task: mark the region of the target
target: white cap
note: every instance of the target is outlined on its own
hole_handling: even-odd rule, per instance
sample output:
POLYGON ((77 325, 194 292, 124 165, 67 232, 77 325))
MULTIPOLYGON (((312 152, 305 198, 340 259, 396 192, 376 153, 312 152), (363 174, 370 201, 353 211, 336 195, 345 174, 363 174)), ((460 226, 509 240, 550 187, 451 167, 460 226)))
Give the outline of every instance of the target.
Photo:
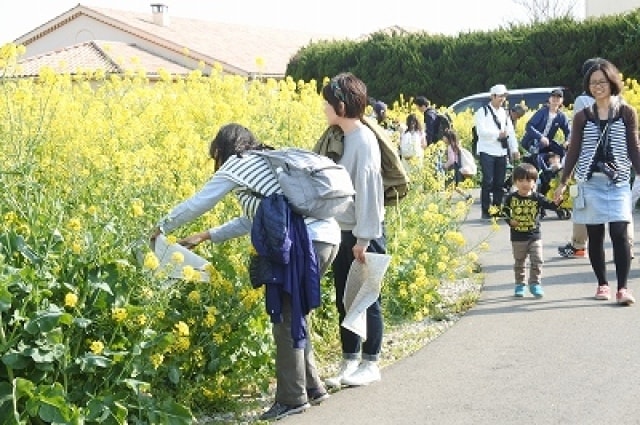
POLYGON ((490 92, 491 95, 504 95, 508 94, 508 91, 505 85, 501 84, 498 84, 491 87, 490 92))

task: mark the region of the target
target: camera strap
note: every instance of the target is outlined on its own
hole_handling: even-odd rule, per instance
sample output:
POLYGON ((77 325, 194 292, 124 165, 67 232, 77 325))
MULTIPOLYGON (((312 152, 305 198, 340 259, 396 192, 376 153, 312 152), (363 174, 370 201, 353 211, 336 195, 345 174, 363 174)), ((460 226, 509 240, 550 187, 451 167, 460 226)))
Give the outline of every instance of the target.
POLYGON ((599 137, 594 154, 594 158, 600 148, 601 144, 603 145, 604 153, 606 159, 609 142, 609 132, 610 126, 613 120, 614 109, 610 106, 609 108, 607 122, 605 125, 604 129, 600 129, 597 107, 595 103, 592 106, 592 112, 594 117, 594 121, 599 132, 599 137), (604 144, 602 143, 604 139, 604 144))
MULTIPOLYGON (((501 125, 494 111, 493 112, 493 107, 489 105, 487 105, 487 108, 490 112, 495 123, 499 130, 502 130, 501 125)), ((505 126, 506 128, 506 125, 505 126)))

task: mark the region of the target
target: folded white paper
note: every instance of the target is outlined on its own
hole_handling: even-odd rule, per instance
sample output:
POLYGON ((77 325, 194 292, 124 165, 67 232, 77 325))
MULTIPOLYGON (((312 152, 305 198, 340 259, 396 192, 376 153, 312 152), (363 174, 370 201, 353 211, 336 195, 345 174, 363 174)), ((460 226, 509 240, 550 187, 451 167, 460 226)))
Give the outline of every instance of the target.
POLYGON ((366 309, 377 300, 380 294, 382 280, 390 262, 391 256, 386 254, 380 254, 365 252, 366 261, 364 264, 354 260, 350 268, 347 278, 343 300, 346 312, 345 317, 341 325, 347 329, 355 333, 365 340, 367 327, 366 322, 366 309))
POLYGON ((204 282, 209 281, 209 274, 206 270, 206 266, 210 264, 208 261, 185 247, 177 243, 172 244, 168 244, 167 238, 161 234, 155 239, 155 243, 152 247, 156 256, 160 263, 156 273, 167 273, 168 278, 179 279, 183 279, 183 267, 190 266, 200 274, 200 281, 204 282), (182 262, 178 264, 172 263, 172 255, 177 252, 181 254, 183 258, 182 262))

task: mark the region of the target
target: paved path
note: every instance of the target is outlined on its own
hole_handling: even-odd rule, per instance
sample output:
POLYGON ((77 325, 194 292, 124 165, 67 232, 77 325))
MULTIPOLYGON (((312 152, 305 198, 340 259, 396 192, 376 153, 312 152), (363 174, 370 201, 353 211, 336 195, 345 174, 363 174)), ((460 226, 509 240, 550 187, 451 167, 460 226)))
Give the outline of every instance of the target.
MULTIPOLYGON (((507 225, 503 225, 489 241, 491 249, 480 258, 487 278, 479 302, 450 329, 415 354, 382 370, 383 381, 366 387, 350 388, 337 392, 328 400, 302 414, 285 418, 278 423, 334 425, 436 424, 440 425, 573 424, 640 424, 640 304, 630 307, 619 307, 613 302, 593 301, 596 285, 588 259, 564 259, 557 256, 556 247, 567 242, 571 232, 571 222, 559 220, 552 212, 543 221, 544 255, 543 284, 546 296, 538 301, 528 294, 524 299, 514 299, 512 261, 507 225)), ((480 211, 477 202, 463 230, 471 237, 485 234, 488 224, 479 220, 480 211)), ((637 256, 632 265, 629 286, 640 296, 639 261, 637 256)), ((611 247, 607 245, 609 281, 615 282, 611 247)))

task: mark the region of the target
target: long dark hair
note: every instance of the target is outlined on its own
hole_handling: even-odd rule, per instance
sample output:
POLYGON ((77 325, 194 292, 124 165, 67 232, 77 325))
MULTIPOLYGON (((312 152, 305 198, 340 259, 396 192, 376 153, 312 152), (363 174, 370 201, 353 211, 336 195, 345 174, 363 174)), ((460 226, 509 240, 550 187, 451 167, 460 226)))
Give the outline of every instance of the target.
POLYGON ((406 128, 405 132, 418 131, 422 131, 422 127, 420 122, 417 117, 415 113, 411 113, 407 116, 406 121, 406 128))
POLYGON ((460 149, 458 137, 456 132, 452 129, 445 129, 442 136, 448 140, 450 145, 458 157, 459 155, 460 157, 460 149))
POLYGON ((230 123, 221 127, 216 135, 211 142, 209 149, 209 155, 215 162, 215 170, 217 170, 233 155, 241 156, 245 152, 249 150, 271 150, 272 148, 259 142, 252 132, 248 128, 236 123, 230 123))

